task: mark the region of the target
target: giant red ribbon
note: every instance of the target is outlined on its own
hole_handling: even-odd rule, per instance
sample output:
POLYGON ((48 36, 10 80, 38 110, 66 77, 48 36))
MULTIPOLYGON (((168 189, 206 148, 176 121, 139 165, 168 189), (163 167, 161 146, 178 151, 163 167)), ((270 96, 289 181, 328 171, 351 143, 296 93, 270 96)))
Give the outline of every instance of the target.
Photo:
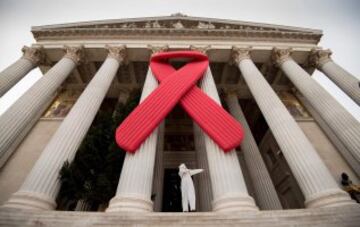
POLYGON ((207 69, 209 64, 207 56, 198 51, 175 51, 171 52, 163 52, 155 54, 151 57, 150 63, 150 67, 155 77, 160 83, 158 87, 142 102, 133 111, 121 124, 116 131, 116 142, 120 147, 129 152, 135 152, 139 147, 151 133, 162 121, 173 108, 178 103, 203 130, 210 138, 217 143, 219 147, 225 151, 233 149, 239 145, 243 138, 243 131, 240 124, 219 105, 196 86, 197 81, 203 76, 207 69), (191 61, 177 71, 167 61, 172 58, 189 58, 191 61))

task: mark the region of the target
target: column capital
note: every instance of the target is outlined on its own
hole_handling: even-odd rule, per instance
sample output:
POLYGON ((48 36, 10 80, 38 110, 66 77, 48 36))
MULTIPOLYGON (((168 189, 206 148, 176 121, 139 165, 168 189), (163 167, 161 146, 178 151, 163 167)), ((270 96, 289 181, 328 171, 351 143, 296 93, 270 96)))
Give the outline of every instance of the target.
POLYGON ((286 61, 291 59, 292 49, 290 48, 282 49, 275 47, 272 52, 271 59, 275 65, 279 66, 285 62, 286 61))
POLYGON ((247 59, 251 59, 250 54, 250 50, 251 52, 252 48, 251 46, 247 47, 244 47, 232 46, 231 55, 232 59, 231 60, 232 63, 236 63, 239 64, 242 60, 247 59))
POLYGON ((313 48, 310 53, 309 56, 309 64, 317 68, 321 68, 324 64, 332 60, 330 56, 332 55, 332 51, 329 49, 324 50, 322 49, 317 48, 313 48))
POLYGON ((106 57, 112 58, 118 61, 120 64, 125 62, 126 60, 126 46, 124 45, 118 46, 114 46, 106 45, 105 49, 106 48, 108 52, 108 56, 106 57))
POLYGON ((198 51, 206 55, 208 55, 208 51, 211 49, 211 45, 201 46, 191 45, 190 44, 189 49, 194 51, 198 51))
POLYGON ((84 48, 81 44, 81 46, 71 46, 65 45, 64 48, 65 52, 66 52, 64 56, 66 58, 68 58, 75 62, 78 65, 84 62, 85 58, 85 53, 84 48))
POLYGON ((38 47, 33 47, 23 46, 22 50, 23 54, 22 58, 28 60, 35 65, 41 64, 44 63, 45 57, 44 51, 42 46, 38 47))
POLYGON ((165 44, 167 45, 159 46, 154 46, 150 44, 146 46, 148 47, 147 48, 151 51, 151 54, 154 54, 160 52, 168 51, 169 49, 169 45, 165 44))

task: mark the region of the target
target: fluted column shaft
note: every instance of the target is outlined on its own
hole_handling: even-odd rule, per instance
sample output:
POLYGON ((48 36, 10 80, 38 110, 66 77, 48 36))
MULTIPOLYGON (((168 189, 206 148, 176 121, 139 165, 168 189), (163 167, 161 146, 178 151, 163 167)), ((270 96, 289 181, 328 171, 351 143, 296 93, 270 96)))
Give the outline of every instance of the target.
MULTIPOLYGON (((357 160, 357 165, 360 165, 360 122, 355 119, 346 109, 319 84, 311 78, 309 74, 302 68, 290 57, 291 51, 289 50, 283 50, 275 49, 273 57, 284 73, 301 93, 309 102, 343 143, 347 149, 351 154, 353 159, 357 160)), ((360 175, 359 171, 357 174, 360 175)))
POLYGON ((230 113, 240 122, 243 127, 245 136, 243 141, 241 145, 241 151, 243 152, 245 161, 247 165, 253 184, 257 203, 260 208, 266 210, 274 210, 283 209, 279 199, 273 183, 271 179, 270 175, 262 158, 258 147, 252 134, 252 133, 239 104, 237 96, 235 93, 228 93, 226 100, 230 113))
POLYGON ((352 201, 346 193, 340 189, 316 151, 308 139, 287 110, 284 105, 255 65, 250 59, 249 49, 234 49, 234 59, 237 63, 240 71, 270 128, 300 187, 305 197, 305 205, 308 207, 317 207, 334 206, 348 204, 352 204, 352 201))
MULTIPOLYGON (((127 211, 140 212, 148 212, 153 211, 153 205, 151 199, 152 186, 153 180, 156 151, 158 136, 158 127, 149 136, 135 153, 127 153, 123 165, 115 197, 111 199, 109 206, 106 211, 107 212, 127 211)), ((149 68, 146 76, 140 101, 141 102, 157 88, 158 83, 154 76, 149 68)))
POLYGON ((74 52, 79 50, 74 48, 68 48, 65 56, 54 66, 39 80, 26 92, 4 113, 0 117, 0 167, 5 163, 16 147, 26 135, 27 131, 31 130, 30 123, 35 124, 34 118, 37 116, 40 109, 53 98, 53 95, 62 83, 70 74, 77 64, 77 61, 74 57, 74 52))
POLYGON ((330 58, 331 52, 330 50, 323 50, 313 50, 310 55, 310 63, 316 67, 321 71, 339 87, 351 98, 360 106, 360 90, 359 86, 360 80, 351 74, 336 63, 330 58))
MULTIPOLYGON (((59 179, 59 172, 65 161, 72 162, 77 150, 91 125, 110 86, 116 74, 120 64, 123 60, 123 58, 118 59, 111 56, 111 51, 108 57, 104 62, 100 68, 76 102, 68 114, 43 151, 40 157, 27 177, 18 192, 13 195, 5 206, 28 209, 54 209, 56 205, 55 200, 61 185, 59 179)), ((123 50, 123 48, 119 48, 119 52, 123 50)))
POLYGON ((206 151, 203 134, 200 128, 194 121, 193 126, 194 138, 195 146, 198 168, 204 169, 204 172, 203 172, 197 176, 199 180, 199 187, 200 191, 199 196, 199 201, 200 203, 199 210, 203 212, 206 211, 211 211, 212 209, 212 198, 213 200, 212 191, 209 170, 208 159, 207 161, 206 151))
MULTIPOLYGON (((209 136, 201 130, 204 138, 207 157, 212 188, 213 198, 213 202, 212 206, 214 211, 225 212, 229 211, 252 210, 258 210, 252 197, 249 196, 245 183, 236 152, 235 149, 226 153, 222 150, 219 147, 209 136)), ((214 80, 211 73, 210 68, 208 68, 200 83, 200 88, 210 97, 221 106, 220 100, 214 80)))
POLYGON ((165 119, 159 127, 158 136, 157 148, 156 151, 156 156, 154 174, 153 193, 155 194, 154 207, 154 211, 159 212, 161 212, 163 195, 163 191, 164 171, 164 161, 163 157, 164 151, 165 123, 165 119))
POLYGON ((1 72, 0 73, 0 97, 2 96, 9 90, 28 73, 40 63, 43 59, 43 55, 40 48, 31 48, 24 46, 22 49, 23 53, 24 53, 22 57, 1 72))

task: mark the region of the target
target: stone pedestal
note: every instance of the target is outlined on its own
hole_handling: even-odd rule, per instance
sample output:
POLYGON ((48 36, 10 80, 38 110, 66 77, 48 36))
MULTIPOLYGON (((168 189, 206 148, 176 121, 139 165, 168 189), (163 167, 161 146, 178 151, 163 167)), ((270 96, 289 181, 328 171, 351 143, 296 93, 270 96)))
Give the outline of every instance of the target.
POLYGON ((243 154, 246 164, 249 173, 253 183, 256 200, 260 208, 266 210, 272 210, 283 209, 274 186, 265 164, 261 156, 260 152, 242 111, 238 101, 237 95, 234 93, 228 93, 226 100, 229 110, 234 117, 240 122, 243 127, 245 134, 244 140, 241 145, 241 150, 243 154))
POLYGON ((120 64, 123 60, 123 52, 124 48, 120 47, 115 50, 111 49, 108 57, 88 85, 49 142, 18 192, 14 193, 5 206, 24 209, 54 209, 56 205, 55 200, 61 185, 59 181, 59 172, 65 161, 72 161, 82 141, 91 125, 110 86, 116 74, 120 64))
POLYGON ((259 107, 293 173, 305 197, 305 207, 323 207, 347 205, 354 203, 347 194, 347 193, 340 189, 323 162, 310 142, 306 137, 277 95, 257 68, 250 58, 250 49, 244 48, 242 49, 234 48, 233 56, 242 74, 244 79, 259 107))

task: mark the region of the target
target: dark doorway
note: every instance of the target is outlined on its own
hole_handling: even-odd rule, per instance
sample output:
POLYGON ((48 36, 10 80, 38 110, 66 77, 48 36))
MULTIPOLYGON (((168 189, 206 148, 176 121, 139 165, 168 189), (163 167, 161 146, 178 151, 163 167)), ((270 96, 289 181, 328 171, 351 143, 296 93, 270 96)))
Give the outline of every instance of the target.
POLYGON ((163 200, 162 209, 163 212, 182 212, 181 192, 180 183, 180 178, 178 174, 178 169, 165 169, 164 174, 163 200))

